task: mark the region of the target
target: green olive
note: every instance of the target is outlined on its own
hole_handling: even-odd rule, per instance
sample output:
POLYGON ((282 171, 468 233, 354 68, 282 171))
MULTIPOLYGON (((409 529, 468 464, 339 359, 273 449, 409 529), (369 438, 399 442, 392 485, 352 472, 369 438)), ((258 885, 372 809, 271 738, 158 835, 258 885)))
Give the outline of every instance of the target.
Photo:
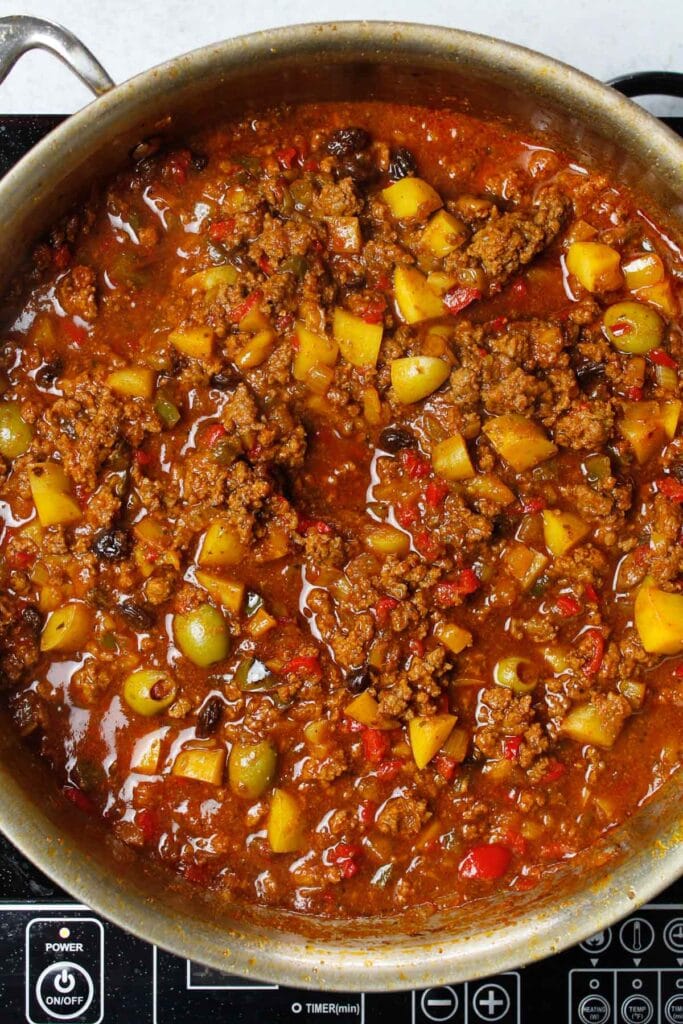
POLYGON ((126 702, 133 711, 146 717, 150 717, 159 714, 168 708, 176 698, 176 687, 173 681, 167 674, 160 670, 150 669, 142 669, 131 673, 125 680, 123 687, 123 696, 126 702))
POLYGON ((18 404, 11 402, 1 402, 0 407, 0 454, 9 459, 13 459, 25 453, 30 445, 33 435, 32 427, 22 417, 18 404))
POLYGON ((493 672, 494 680, 497 685, 511 689, 517 693, 529 693, 535 688, 537 680, 536 675, 528 670, 534 667, 529 660, 521 657, 511 656, 502 659, 496 663, 493 672))
POLYGON ((608 339, 619 352, 630 354, 645 354, 660 345, 664 334, 664 324, 660 316, 652 307, 638 301, 623 301, 610 306, 604 313, 603 323, 608 339))
POLYGON ((207 667, 226 658, 230 649, 230 635, 226 621, 217 609, 209 603, 205 603, 186 613, 178 614, 174 617, 173 628, 176 642, 182 653, 198 667, 207 667))
POLYGON ((266 740, 250 744, 237 743, 231 749, 228 765, 229 786, 236 795, 253 799, 258 797, 266 790, 273 780, 276 771, 277 753, 271 742, 266 740))

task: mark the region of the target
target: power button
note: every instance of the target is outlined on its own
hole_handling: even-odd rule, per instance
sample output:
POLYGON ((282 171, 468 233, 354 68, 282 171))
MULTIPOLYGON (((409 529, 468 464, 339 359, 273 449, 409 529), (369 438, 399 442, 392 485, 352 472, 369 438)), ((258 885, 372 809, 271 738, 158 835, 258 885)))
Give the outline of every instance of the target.
POLYGON ((94 992, 94 984, 89 974, 80 965, 68 962, 60 962, 44 969, 36 984, 36 998, 41 1008, 51 1017, 56 1020, 75 1020, 83 1017, 92 1003, 94 992))
POLYGON ((26 1018, 29 1024, 54 1024, 61 1021, 77 1024, 99 1024, 103 1019, 103 962, 104 930, 101 922, 94 918, 55 918, 32 919, 26 928, 26 1018))

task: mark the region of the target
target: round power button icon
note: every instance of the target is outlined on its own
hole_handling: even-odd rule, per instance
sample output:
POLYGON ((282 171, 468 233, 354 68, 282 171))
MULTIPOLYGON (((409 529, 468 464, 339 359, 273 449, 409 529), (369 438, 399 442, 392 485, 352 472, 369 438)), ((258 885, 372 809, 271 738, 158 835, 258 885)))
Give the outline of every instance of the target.
POLYGON ((94 989, 92 980, 84 968, 77 964, 69 962, 60 962, 47 967, 40 975, 36 984, 36 997, 41 1009, 54 1019, 66 1021, 75 1020, 87 1011, 93 999, 94 989))

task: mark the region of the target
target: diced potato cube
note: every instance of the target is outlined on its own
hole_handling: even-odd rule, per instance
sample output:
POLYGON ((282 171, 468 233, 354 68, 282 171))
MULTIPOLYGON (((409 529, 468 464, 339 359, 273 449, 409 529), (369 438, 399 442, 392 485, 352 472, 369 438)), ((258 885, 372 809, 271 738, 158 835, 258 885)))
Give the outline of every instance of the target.
POLYGON ((344 709, 345 715, 369 727, 379 729, 394 729, 397 724, 395 720, 383 718, 380 712, 379 704, 368 691, 364 691, 352 700, 344 709))
POLYGON ((565 554, 582 541, 591 532, 588 524, 576 514, 569 512, 562 512, 558 510, 547 509, 542 511, 544 539, 549 551, 556 556, 561 556, 565 554))
POLYGON ((185 278, 182 286, 184 290, 191 292, 199 290, 209 293, 214 293, 221 287, 226 287, 236 283, 240 275, 235 266, 227 265, 211 267, 197 272, 185 278))
POLYGON ((172 770, 172 774, 178 776, 220 786, 222 782, 226 758, 226 752, 224 748, 203 748, 199 747, 181 751, 176 758, 172 770))
POLYGON ((41 636, 40 645, 41 651, 64 651, 72 652, 82 649, 90 635, 93 622, 92 610, 85 604, 73 602, 57 609, 51 613, 45 625, 41 636))
POLYGON ((461 434, 457 434, 440 442, 434 446, 432 453, 432 463, 435 473, 447 480, 454 481, 464 480, 472 477, 476 474, 467 449, 465 441, 461 434))
POLYGON ((161 751, 161 735, 157 733, 152 736, 144 736, 136 742, 133 752, 131 762, 131 770, 143 774, 157 774, 159 767, 159 763, 161 751))
POLYGON ((569 668, 568 651, 560 646, 555 645, 547 647, 543 650, 543 657, 553 669, 555 673, 561 673, 565 671, 569 668))
POLYGON ((410 356, 391 360, 390 368, 392 385, 397 399, 403 404, 411 404, 420 401, 438 389, 450 375, 450 366, 446 361, 437 357, 425 356, 410 356))
POLYGON ((502 562, 507 571, 521 584, 522 590, 530 589, 544 570, 548 563, 547 557, 519 542, 513 540, 506 548, 502 558, 502 562))
POLYGON ((381 401, 377 389, 371 386, 365 389, 363 393, 363 414, 366 422, 375 427, 381 423, 382 415, 381 401))
POLYGON ((476 499, 485 499, 503 505, 509 504, 515 500, 515 494, 496 474, 484 474, 476 476, 466 483, 467 494, 476 499))
POLYGON ((259 639, 277 626, 277 620, 263 608, 259 608, 250 618, 247 625, 247 631, 253 639, 259 639))
POLYGON ((70 494, 70 483, 61 465, 53 462, 47 462, 36 465, 29 473, 29 481, 33 499, 41 526, 64 525, 73 524, 81 519, 82 513, 80 506, 70 494))
POLYGON ((362 238, 359 219, 354 216, 333 216, 326 218, 330 248, 334 253, 345 254, 359 254, 362 249, 362 238))
POLYGON ((634 402, 624 404, 624 416, 618 423, 618 428, 620 432, 629 443, 639 464, 643 464, 662 448, 666 436, 661 417, 661 411, 657 402, 634 402))
POLYGON ((330 367, 334 366, 337 360, 339 348, 337 341, 316 333, 307 328, 303 323, 299 322, 295 328, 295 334, 297 346, 293 362, 292 372, 295 379, 301 381, 305 381, 308 373, 315 366, 319 364, 330 367))
POLYGON ((655 253, 649 252, 643 252, 629 260, 622 268, 627 288, 633 290, 657 284, 664 280, 665 270, 661 257, 655 253))
POLYGON ((305 379, 305 383, 310 390, 317 396, 325 396, 334 381, 335 375, 333 367, 324 365, 320 363, 316 363, 307 371, 305 379))
POLYGON ((441 643, 449 649, 454 654, 458 654, 472 643, 473 638, 470 632, 454 623, 448 623, 444 622, 439 624, 435 630, 435 634, 441 643))
POLYGON ((394 183, 382 191, 382 197, 389 207, 393 216, 398 220, 410 221, 415 220, 425 220, 433 212, 443 206, 441 198, 432 186, 422 179, 415 177, 406 177, 394 183))
POLYGON ((221 577, 198 569, 195 574, 198 583, 207 590, 211 597, 224 607, 236 615, 241 611, 245 592, 245 585, 240 581, 221 577))
POLYGON ((165 548, 172 542, 172 533, 170 525, 167 521, 161 521, 150 515, 146 515, 133 525, 133 531, 137 539, 154 548, 165 548))
POLYGON ((341 308, 337 307, 334 311, 333 318, 333 337, 338 344, 343 358, 348 362, 358 367, 374 367, 377 362, 383 334, 383 324, 371 324, 341 308))
POLYGON ((179 352, 192 358, 203 359, 212 357, 215 336, 212 328, 207 326, 201 327, 190 327, 171 331, 167 339, 179 352))
POLYGON ((636 595, 634 611, 635 625, 644 649, 649 653, 664 655, 677 655, 683 653, 683 594, 665 591, 655 586, 653 580, 649 577, 643 581, 636 595))
POLYGON ((414 760, 419 770, 424 768, 440 749, 448 737, 456 722, 456 716, 449 714, 438 714, 431 716, 417 716, 409 721, 409 737, 414 760))
POLYGON ((420 240, 420 247, 428 249, 435 257, 440 258, 444 257, 459 247, 466 240, 468 233, 467 229, 463 222, 445 210, 439 210, 431 219, 423 231, 420 240))
POLYGON ((441 748, 442 752, 460 764, 466 759, 470 741, 470 736, 467 730, 463 728, 457 727, 453 729, 441 748))
POLYGON ((666 436, 668 440, 673 440, 677 432, 682 404, 679 399, 673 399, 662 403, 660 407, 660 419, 666 436))
POLYGON ((410 552, 410 537, 401 530, 389 524, 383 524, 373 527, 366 536, 366 545, 374 552, 382 556, 395 555, 402 558, 410 552))
POLYGON ((235 363, 239 369, 251 369, 263 364, 271 354, 275 344, 275 334, 272 329, 268 328, 256 333, 237 353, 235 357, 235 363))
POLYGON ((557 453, 557 446, 548 439, 543 429, 531 419, 518 414, 509 414, 491 418, 485 423, 483 430, 498 454, 518 473, 534 467, 557 453))
POLYGON ((219 520, 210 525, 206 533, 199 554, 198 559, 199 565, 211 567, 221 567, 239 564, 244 556, 244 547, 234 526, 219 520))
POLYGON ((268 318, 261 310, 257 304, 253 304, 239 321, 239 330, 242 332, 250 332, 255 333, 270 329, 272 326, 268 318))
POLYGON ((393 285, 396 301, 402 317, 408 323, 415 323, 444 316, 447 311, 442 299, 430 285, 426 277, 414 267, 399 266, 395 268, 393 285))
POLYGON ((644 682, 632 680, 620 680, 618 684, 618 690, 626 699, 634 710, 639 710, 644 704, 646 693, 646 685, 644 682))
POLYGON ((287 853, 296 852, 303 845, 303 816, 301 807, 298 800, 292 795, 281 789, 274 789, 272 796, 267 825, 268 840, 273 853, 287 853))
POLYGON ((569 271, 585 289, 593 293, 613 291, 623 287, 623 277, 620 267, 620 255, 618 251, 605 244, 591 241, 573 242, 566 253, 566 264, 569 271))
POLYGON ((575 707, 570 711, 561 724, 561 732, 565 735, 579 743, 592 745, 608 749, 612 747, 622 727, 622 720, 610 717, 600 708, 590 702, 575 707))
POLYGON ((154 390, 155 378, 154 371, 145 367, 132 366, 114 371, 107 376, 106 381, 107 386, 119 394, 129 397, 139 397, 145 399, 151 399, 154 390))
POLYGON ((454 275, 439 271, 431 271, 426 278, 428 286, 439 296, 443 296, 447 292, 459 284, 458 278, 454 275))
POLYGON ((674 318, 678 316, 680 312, 680 304, 677 296, 670 281, 666 280, 646 287, 638 288, 635 293, 638 299, 650 303, 658 308, 668 316, 674 318))

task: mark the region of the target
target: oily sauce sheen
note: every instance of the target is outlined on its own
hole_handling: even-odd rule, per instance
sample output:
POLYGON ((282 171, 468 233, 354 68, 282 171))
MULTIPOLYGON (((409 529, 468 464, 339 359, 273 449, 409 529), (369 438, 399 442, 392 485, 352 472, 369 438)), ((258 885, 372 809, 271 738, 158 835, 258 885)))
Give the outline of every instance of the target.
POLYGON ((679 769, 683 720, 683 629, 682 556, 683 448, 679 434, 680 252, 618 183, 499 125, 444 111, 368 103, 306 106, 212 127, 185 141, 145 140, 127 166, 42 241, 4 302, 0 418, 2 536, 0 618, 2 687, 15 727, 50 765, 65 797, 131 847, 222 897, 332 915, 360 916, 476 899, 497 890, 530 889, 563 861, 608 857, 605 838, 679 769))

